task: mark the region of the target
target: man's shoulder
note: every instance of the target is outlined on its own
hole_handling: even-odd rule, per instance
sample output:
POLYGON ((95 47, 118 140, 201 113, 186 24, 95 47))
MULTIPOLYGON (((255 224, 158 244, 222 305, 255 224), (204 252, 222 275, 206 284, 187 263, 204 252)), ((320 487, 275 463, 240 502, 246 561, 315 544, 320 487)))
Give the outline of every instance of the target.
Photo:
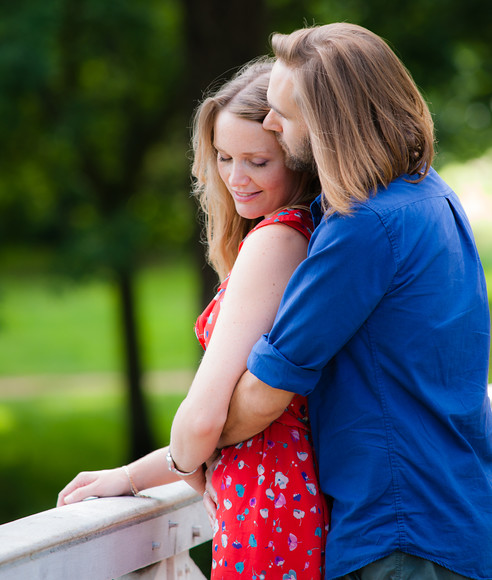
POLYGON ((394 227, 403 220, 418 220, 432 212, 432 208, 445 205, 450 201, 453 206, 459 206, 458 198, 446 182, 431 168, 425 178, 420 180, 416 177, 406 175, 396 178, 386 187, 369 196, 367 200, 353 203, 350 213, 344 215, 337 213, 323 215, 319 201, 311 207, 317 230, 332 230, 338 227, 358 229, 366 227, 371 228, 378 223, 387 227, 392 223, 394 227))
POLYGON ((424 208, 433 205, 443 203, 444 199, 455 195, 449 186, 438 174, 432 167, 423 179, 419 179, 418 176, 411 176, 407 175, 401 176, 392 181, 386 188, 381 188, 365 202, 358 204, 360 209, 365 208, 365 209, 382 215, 401 211, 412 206, 417 211, 425 211, 424 208))

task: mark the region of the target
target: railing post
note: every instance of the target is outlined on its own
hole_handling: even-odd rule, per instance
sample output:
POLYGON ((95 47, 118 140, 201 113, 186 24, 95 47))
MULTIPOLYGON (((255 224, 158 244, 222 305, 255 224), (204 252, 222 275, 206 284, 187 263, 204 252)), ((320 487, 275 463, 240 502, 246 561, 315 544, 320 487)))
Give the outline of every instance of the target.
POLYGON ((191 558, 188 551, 173 557, 172 557, 137 571, 132 572, 121 577, 116 580, 207 580, 200 570, 191 558))

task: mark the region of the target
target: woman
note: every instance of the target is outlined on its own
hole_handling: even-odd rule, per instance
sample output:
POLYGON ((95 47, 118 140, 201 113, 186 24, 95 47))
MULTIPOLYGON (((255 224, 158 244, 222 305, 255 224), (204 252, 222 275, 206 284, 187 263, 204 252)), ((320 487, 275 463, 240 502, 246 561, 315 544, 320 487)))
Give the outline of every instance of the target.
MULTIPOLYGON (((122 495, 182 478, 200 493, 205 493, 205 478, 202 466, 215 452, 235 385, 246 368, 248 354, 259 336, 271 328, 284 289, 293 271, 306 255, 311 223, 307 205, 315 195, 312 176, 293 171, 285 166, 283 153, 274 134, 263 129, 262 122, 268 112, 266 93, 271 67, 271 62, 259 61, 247 66, 198 108, 194 125, 194 174, 196 178, 196 192, 206 215, 209 259, 222 280, 217 296, 197 321, 197 336, 206 351, 187 396, 176 413, 173 423, 169 448, 156 451, 128 466, 107 471, 79 474, 59 495, 58 506, 92 496, 122 495), (170 467, 166 473, 164 455, 170 467)), ((263 432, 246 442, 223 450, 213 476, 218 502, 213 548, 212 579, 245 573, 257 578, 280 577, 279 573, 308 580, 321 578, 326 521, 326 507, 318 486, 304 399, 296 396, 283 415, 263 432)))

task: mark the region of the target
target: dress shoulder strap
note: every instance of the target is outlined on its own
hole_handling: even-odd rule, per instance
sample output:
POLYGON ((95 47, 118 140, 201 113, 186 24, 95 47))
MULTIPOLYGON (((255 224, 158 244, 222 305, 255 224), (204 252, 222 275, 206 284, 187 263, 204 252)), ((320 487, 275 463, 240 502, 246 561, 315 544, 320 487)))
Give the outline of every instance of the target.
POLYGON ((309 242, 314 228, 310 211, 303 209, 287 208, 278 211, 273 215, 264 219, 260 222, 251 230, 240 244, 239 249, 240 251, 242 245, 249 235, 250 235, 258 229, 270 225, 280 223, 294 228, 306 237, 309 242))

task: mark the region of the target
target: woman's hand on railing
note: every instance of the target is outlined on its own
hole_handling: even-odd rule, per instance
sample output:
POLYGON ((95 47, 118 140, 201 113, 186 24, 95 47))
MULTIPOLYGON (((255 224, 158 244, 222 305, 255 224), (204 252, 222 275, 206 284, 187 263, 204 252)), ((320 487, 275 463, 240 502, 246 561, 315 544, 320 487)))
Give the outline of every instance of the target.
POLYGON ((79 473, 65 488, 61 490, 58 496, 57 507, 78 502, 90 497, 112 497, 131 494, 132 492, 130 481, 123 467, 119 467, 114 469, 79 473))

